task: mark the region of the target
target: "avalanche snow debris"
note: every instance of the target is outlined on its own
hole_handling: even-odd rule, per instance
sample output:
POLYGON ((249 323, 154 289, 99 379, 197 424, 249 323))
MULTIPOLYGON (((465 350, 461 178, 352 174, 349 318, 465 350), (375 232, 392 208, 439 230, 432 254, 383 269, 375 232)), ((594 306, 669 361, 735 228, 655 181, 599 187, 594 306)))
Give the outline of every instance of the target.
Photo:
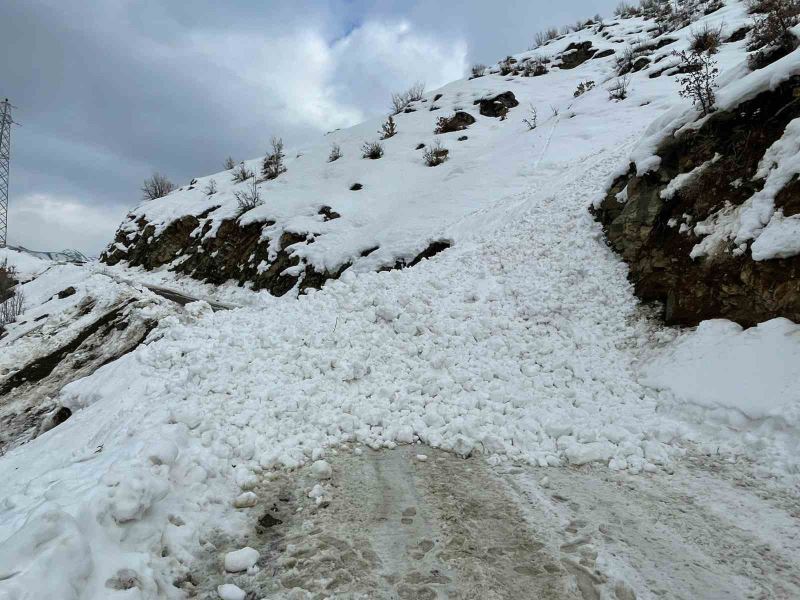
MULTIPOLYGON (((622 264, 604 245, 585 207, 605 190, 604 182, 626 164, 632 145, 659 114, 633 156, 639 170, 654 168, 656 142, 696 117, 677 94, 671 77, 648 78, 646 69, 633 75, 629 100, 614 104, 598 93, 572 97, 578 80, 608 81, 615 69, 613 56, 534 78, 485 77, 446 85, 440 103, 446 112, 512 88, 518 102, 555 110, 524 136, 523 112, 509 111, 504 121, 479 117, 455 157, 436 170, 421 167, 413 145, 431 139, 435 117, 425 110, 398 116, 398 133, 386 142, 386 157, 365 167, 356 150, 377 122, 337 132, 298 159, 286 158, 288 172, 264 185, 271 201, 241 217, 240 223, 281 222, 268 235, 286 231, 315 231, 314 243, 298 242, 292 249, 308 263, 330 271, 350 260, 354 265, 320 291, 295 299, 267 297, 224 285, 215 297, 239 301, 243 307, 214 313, 203 303, 190 303, 183 313, 160 318, 149 343, 64 388, 59 399, 74 412, 70 420, 0 458, 0 594, 46 598, 57 588, 65 599, 100 600, 109 597, 108 585, 134 585, 143 597, 183 595, 172 583, 186 577, 198 555, 216 552, 208 531, 234 537, 250 530, 252 516, 235 505, 251 504, 259 476, 322 461, 324 449, 352 443, 376 449, 417 441, 462 455, 483 454, 492 465, 511 460, 544 467, 600 461, 612 469, 652 472, 684 452, 681 441, 696 440, 700 430, 714 443, 722 434, 699 416, 697 427, 671 408, 680 400, 701 405, 696 377, 674 393, 655 377, 645 378, 659 393, 639 383, 637 353, 650 342, 653 327, 640 315, 622 264), (440 239, 455 240, 451 250, 404 271, 373 272, 440 239), (342 217, 324 222, 319 215, 320 197, 342 217), (345 155, 333 164, 326 161, 331 140, 341 145, 345 155), (352 194, 347 188, 358 179, 370 193, 352 194)), ((146 216, 155 236, 177 218, 208 212, 206 237, 215 235, 223 220, 237 218, 235 203, 206 200, 201 179, 194 188, 141 206, 120 232, 135 233, 137 217, 146 216)), ((735 65, 744 59, 742 48, 722 45, 720 106, 777 83, 800 68, 792 55, 748 75, 735 65)), ((83 296, 81 281, 102 273, 71 266, 73 280, 34 280, 28 302, 46 301, 70 284, 80 292, 57 302, 74 307, 83 296)), ((547 45, 554 55, 576 42, 590 41, 600 55, 614 44, 589 27, 547 45)), ((706 18, 738 27, 748 18, 745 3, 733 2, 706 18)), ((793 449, 754 428, 751 447, 779 458, 793 449)), ((164 283, 181 281, 168 274, 109 268, 108 272, 164 283)), ((769 416, 793 427, 799 403, 777 391, 789 403, 769 416)), ((616 38, 634 42, 635 29, 624 19, 605 27, 616 38)), ((259 559, 255 549, 242 549, 227 567, 247 569, 259 559)), ((795 346, 797 334, 784 324, 765 337, 795 346)), ((231 583, 217 588, 223 600, 241 600, 246 593, 231 583)), ((319 482, 307 494, 321 506, 331 495, 319 482)), ((686 369, 703 368, 689 344, 688 359, 672 362, 686 369)), ((220 197, 234 193, 228 176, 217 176, 220 197)), ((720 356, 714 382, 731 374, 720 356)), ((209 292, 210 286, 182 281, 184 288, 209 292)), ((14 365, 7 352, 3 349, 0 366, 14 365)), ((672 34, 686 42, 689 29, 672 34)))

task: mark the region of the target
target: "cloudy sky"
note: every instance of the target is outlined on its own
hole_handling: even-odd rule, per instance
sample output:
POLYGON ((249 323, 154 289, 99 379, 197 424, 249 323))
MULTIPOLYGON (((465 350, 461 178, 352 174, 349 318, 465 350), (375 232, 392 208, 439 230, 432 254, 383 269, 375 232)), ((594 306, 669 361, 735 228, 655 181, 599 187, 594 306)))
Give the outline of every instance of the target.
POLYGON ((180 185, 195 176, 219 171, 226 155, 240 160, 264 154, 270 136, 279 135, 291 145, 387 111, 390 94, 422 80, 430 90, 463 76, 470 63, 492 63, 508 54, 528 49, 537 30, 565 24, 600 13, 607 17, 618 0, 531 0, 479 1, 393 0, 259 0, 1 0, 0 5, 0 97, 8 96, 17 107, 14 118, 22 125, 13 131, 9 242, 40 250, 75 248, 96 255, 111 238, 124 213, 139 202, 141 181, 157 169, 180 185))

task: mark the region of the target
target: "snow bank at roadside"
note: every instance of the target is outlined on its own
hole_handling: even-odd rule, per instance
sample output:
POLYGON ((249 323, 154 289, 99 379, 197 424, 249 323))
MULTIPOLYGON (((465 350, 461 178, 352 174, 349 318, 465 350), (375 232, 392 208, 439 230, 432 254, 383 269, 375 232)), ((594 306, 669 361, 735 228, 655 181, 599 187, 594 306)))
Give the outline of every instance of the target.
POLYGON ((645 364, 641 370, 641 383, 662 391, 663 395, 683 404, 682 411, 691 413, 699 423, 707 419, 722 423, 741 434, 729 437, 734 445, 748 445, 763 448, 767 439, 772 439, 775 444, 785 446, 779 457, 786 470, 795 471, 800 465, 796 451, 800 449, 800 325, 779 317, 748 329, 726 320, 712 320, 701 323, 696 330, 681 334, 645 364))

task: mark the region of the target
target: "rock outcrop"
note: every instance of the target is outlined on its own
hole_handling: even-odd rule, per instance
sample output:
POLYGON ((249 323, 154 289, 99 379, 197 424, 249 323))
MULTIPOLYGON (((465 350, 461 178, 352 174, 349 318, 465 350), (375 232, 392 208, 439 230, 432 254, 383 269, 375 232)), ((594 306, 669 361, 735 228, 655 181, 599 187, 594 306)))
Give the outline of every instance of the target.
MULTIPOLYGON (((353 264, 349 262, 332 271, 317 271, 312 265, 303 263, 301 257, 293 251, 298 247, 314 243, 316 232, 300 233, 285 231, 275 240, 263 235, 264 229, 275 225, 271 221, 242 224, 238 219, 226 219, 221 221, 213 235, 206 235, 213 227, 212 214, 216 206, 197 216, 187 215, 175 220, 157 234, 154 226, 142 218, 136 221, 136 229, 132 234, 129 227, 121 227, 114 242, 101 257, 101 261, 111 266, 124 261, 130 266, 141 266, 148 270, 166 266, 171 270, 205 282, 219 285, 230 281, 249 286, 255 291, 266 290, 273 295, 282 296, 296 287, 299 294, 308 289, 320 289, 329 279, 336 279, 353 264)), ((407 259, 398 259, 396 263, 380 270, 410 267, 451 245, 445 241, 433 241, 420 253, 407 259)), ((318 210, 323 222, 340 218, 339 214, 326 205, 318 210)), ((361 254, 365 256, 378 248, 373 248, 361 254)))
MULTIPOLYGON (((709 226, 699 224, 729 215, 764 187, 764 176, 756 176, 767 149, 783 136, 788 124, 800 116, 800 77, 794 76, 771 91, 766 91, 730 110, 714 113, 699 127, 666 139, 657 150, 661 165, 655 170, 638 176, 632 164, 629 172, 616 180, 601 203, 593 209, 596 219, 603 224, 609 243, 628 263, 636 294, 646 301, 662 301, 665 307, 664 318, 669 323, 693 325, 705 319, 728 318, 746 326, 781 316, 800 323, 800 255, 755 261, 751 251, 752 241, 734 243, 733 238, 720 235, 720 242, 713 252, 698 253, 695 248, 709 233, 709 226)), ((800 183, 796 176, 775 195, 774 207, 786 217, 800 213, 800 183)))
POLYGON ((520 105, 512 91, 507 91, 492 97, 475 100, 473 104, 478 105, 480 114, 487 117, 502 118, 507 114, 509 109, 520 105))
POLYGON ((584 41, 586 42, 574 43, 569 44, 561 56, 561 62, 558 66, 562 69, 574 69, 593 57, 597 53, 597 49, 592 47, 591 41, 584 41))

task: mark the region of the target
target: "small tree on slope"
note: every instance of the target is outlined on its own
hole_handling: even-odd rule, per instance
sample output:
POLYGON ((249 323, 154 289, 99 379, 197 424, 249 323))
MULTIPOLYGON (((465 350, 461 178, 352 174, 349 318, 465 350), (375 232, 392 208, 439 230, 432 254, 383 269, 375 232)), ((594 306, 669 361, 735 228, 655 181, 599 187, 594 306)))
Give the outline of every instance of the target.
POLYGON ((153 200, 165 196, 173 190, 175 189, 175 185, 164 176, 156 172, 151 177, 145 180, 141 189, 144 200, 153 200))
POLYGON ((683 51, 677 54, 680 58, 682 70, 687 74, 678 79, 682 89, 678 92, 682 97, 691 98, 692 102, 701 112, 704 116, 714 111, 716 98, 714 90, 716 86, 716 78, 719 72, 716 62, 709 54, 683 51))

